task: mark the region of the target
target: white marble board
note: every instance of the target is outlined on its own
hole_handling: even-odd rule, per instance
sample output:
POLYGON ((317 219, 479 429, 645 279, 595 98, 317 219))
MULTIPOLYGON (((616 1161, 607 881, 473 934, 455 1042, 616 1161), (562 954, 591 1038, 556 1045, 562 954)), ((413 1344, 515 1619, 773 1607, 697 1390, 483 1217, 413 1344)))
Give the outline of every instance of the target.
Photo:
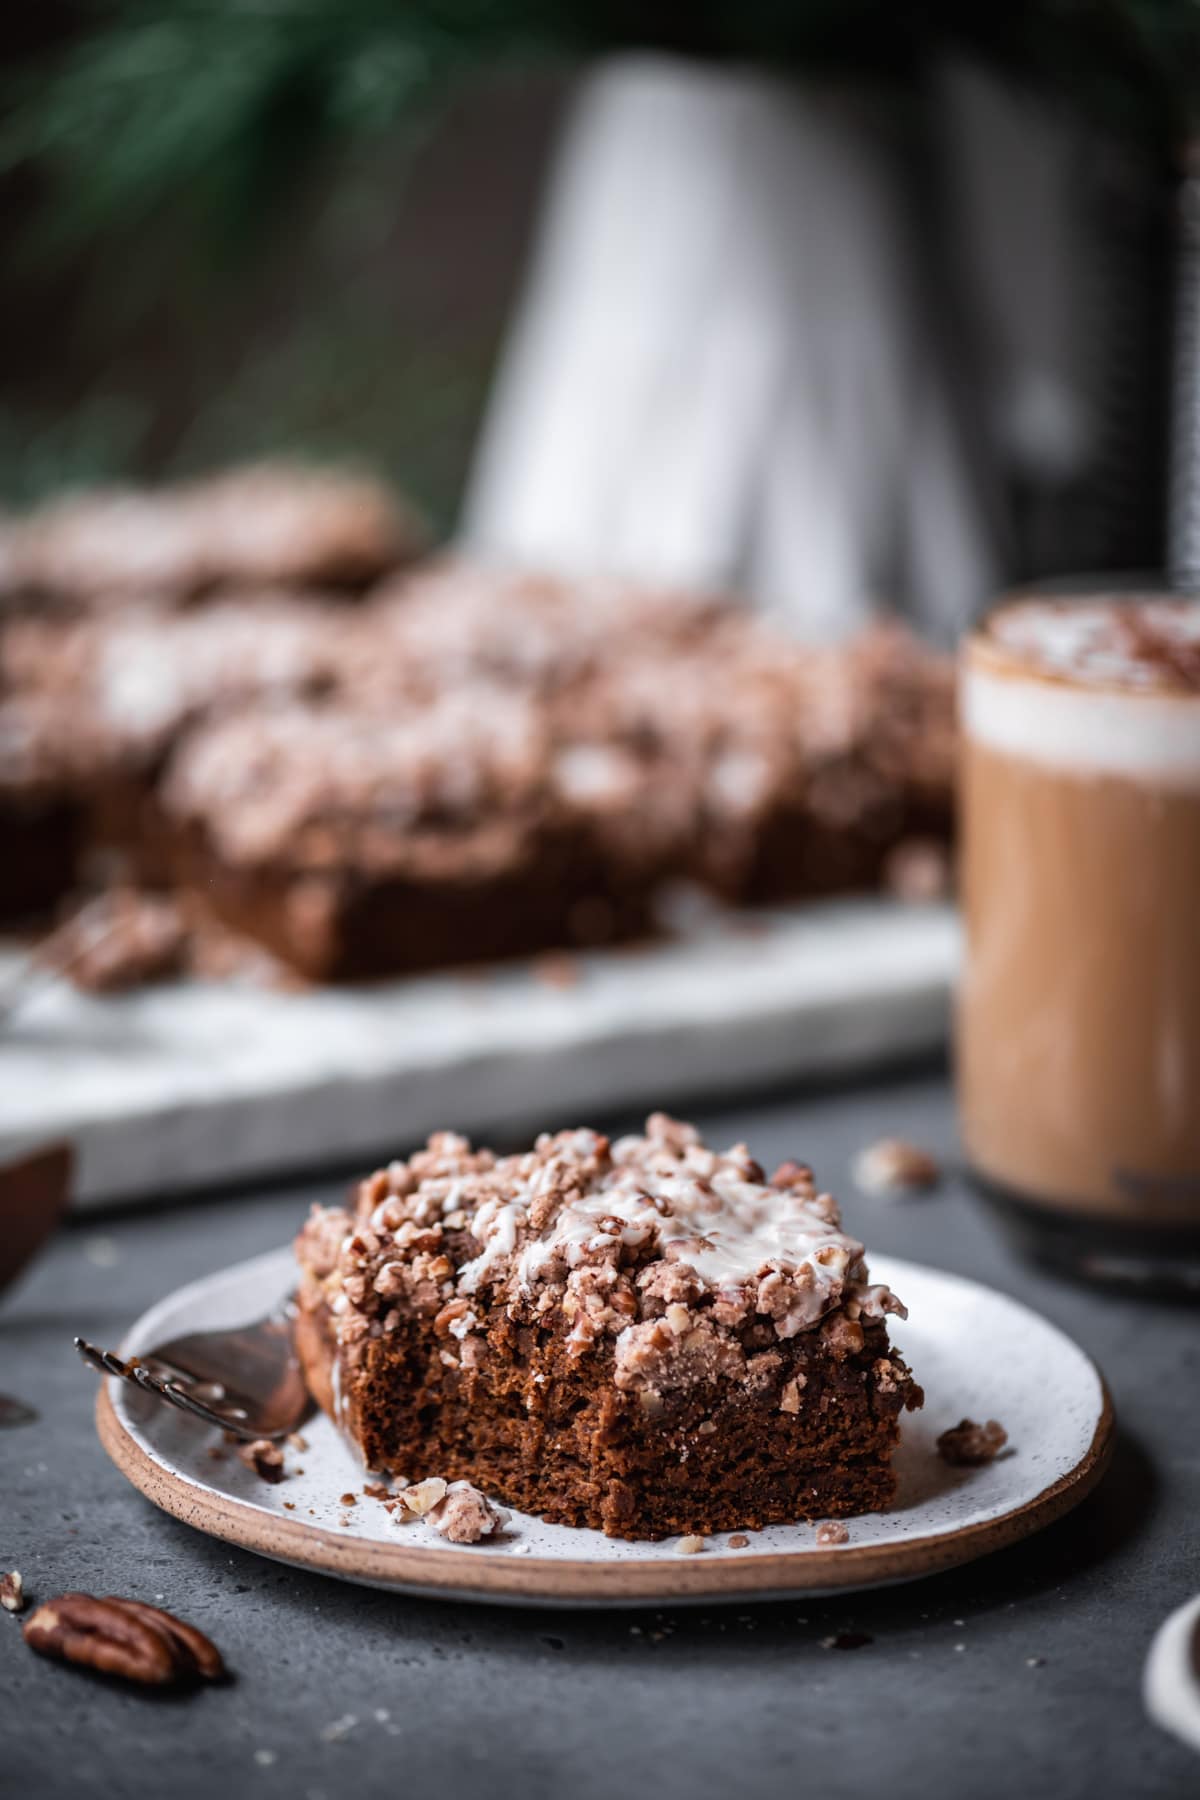
POLYGON ((768 1082, 849 1069, 934 1050, 946 1040, 950 990, 958 959, 958 921, 949 906, 907 907, 880 898, 709 920, 686 939, 572 958, 578 980, 559 988, 527 963, 362 987, 291 993, 190 982, 101 998, 46 980, 12 988, 20 958, 0 958, 0 990, 23 996, 0 1016, 0 1158, 63 1136, 77 1145, 77 1205, 170 1198, 184 1189, 395 1154, 438 1126, 505 1132, 599 1118, 613 1110, 735 1092, 768 1082))

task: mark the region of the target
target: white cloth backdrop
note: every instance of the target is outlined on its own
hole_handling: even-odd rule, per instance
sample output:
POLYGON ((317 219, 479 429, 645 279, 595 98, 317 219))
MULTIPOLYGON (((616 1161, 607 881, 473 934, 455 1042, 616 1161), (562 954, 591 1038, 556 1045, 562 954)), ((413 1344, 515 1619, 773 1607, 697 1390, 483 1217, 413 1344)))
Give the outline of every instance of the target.
MULTIPOLYGON (((514 563, 745 588, 759 605, 812 634, 839 633, 884 600, 940 635, 952 635, 1004 578, 1006 558, 994 419, 1037 463, 1041 438, 1055 474, 1086 467, 1088 419, 1071 319, 1040 294, 1024 364, 1020 332, 993 363, 997 390, 983 398, 960 391, 953 352, 962 327, 928 275, 928 233, 914 217, 908 163, 881 102, 653 57, 605 64, 581 89, 559 154, 536 252, 481 437, 462 530, 474 551, 514 563)), ((1071 202, 1053 132, 960 77, 949 76, 941 103, 951 154, 961 155, 959 239, 967 292, 974 278, 1005 296, 1020 273, 1005 262, 1003 234, 1015 225, 1017 263, 1048 248, 1045 283, 1070 259, 1071 202), (976 208, 1005 181, 989 170, 985 146, 993 129, 1023 147, 1006 206, 976 208)))

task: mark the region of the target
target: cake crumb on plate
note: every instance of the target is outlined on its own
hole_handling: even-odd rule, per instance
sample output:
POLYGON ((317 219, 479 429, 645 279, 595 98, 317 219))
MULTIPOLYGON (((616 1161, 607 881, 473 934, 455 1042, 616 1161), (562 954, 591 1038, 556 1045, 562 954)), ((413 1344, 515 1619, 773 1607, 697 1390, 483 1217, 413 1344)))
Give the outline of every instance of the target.
POLYGON ((1008 1434, 1004 1427, 995 1420, 989 1420, 983 1425, 964 1417, 958 1425, 940 1434, 936 1441, 938 1455, 951 1466, 979 1466, 992 1461, 1007 1444, 1008 1434))

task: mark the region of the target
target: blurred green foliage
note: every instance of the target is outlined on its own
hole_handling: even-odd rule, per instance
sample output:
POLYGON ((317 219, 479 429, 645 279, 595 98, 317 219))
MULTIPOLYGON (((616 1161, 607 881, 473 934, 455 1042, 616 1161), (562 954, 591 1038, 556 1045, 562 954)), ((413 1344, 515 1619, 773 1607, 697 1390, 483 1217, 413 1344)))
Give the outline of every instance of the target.
POLYGON ((633 46, 664 47, 698 55, 753 58, 784 67, 821 61, 906 73, 939 47, 969 47, 1127 122, 1153 128, 1181 122, 1200 97, 1200 0, 1013 0, 1000 5, 954 0, 907 6, 883 0, 694 0, 686 6, 658 0, 272 0, 90 0, 78 31, 8 84, 9 115, 0 133, 0 167, 32 160, 54 178, 55 200, 44 216, 43 240, 49 250, 73 247, 92 233, 136 230, 167 214, 184 195, 192 225, 209 224, 248 244, 305 161, 326 149, 411 124, 448 77, 464 68, 633 46))
POLYGON ((178 468, 276 446, 371 455, 407 478, 438 520, 450 517, 502 319, 487 316, 443 334, 406 326, 368 250, 395 210, 397 167, 419 142, 450 82, 469 71, 577 60, 605 50, 638 47, 762 61, 781 69, 837 66, 910 79, 936 53, 960 47, 1054 89, 1120 127, 1168 144, 1188 129, 1200 101, 1200 0, 929 0, 921 6, 877 0, 335 0, 84 0, 47 47, 17 60, 3 79, 0 176, 21 190, 19 247, 8 253, 9 281, 71 298, 59 331, 70 368, 56 383, 4 382, 10 398, 0 413, 0 488, 19 499, 71 478, 178 468), (286 245, 303 235, 305 260, 289 263, 286 245))

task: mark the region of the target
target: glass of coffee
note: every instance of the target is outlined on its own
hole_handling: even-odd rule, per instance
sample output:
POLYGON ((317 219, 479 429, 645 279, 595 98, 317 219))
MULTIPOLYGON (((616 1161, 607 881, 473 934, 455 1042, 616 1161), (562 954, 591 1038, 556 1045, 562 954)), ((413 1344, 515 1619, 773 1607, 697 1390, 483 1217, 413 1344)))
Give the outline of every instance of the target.
POLYGON ((1089 1273, 1200 1284, 1200 599, 1103 595, 1071 597, 1032 593, 1013 596, 989 614, 964 645, 961 668, 963 883, 966 951, 958 1014, 957 1057, 961 1125, 969 1166, 1042 1254, 1089 1273))

